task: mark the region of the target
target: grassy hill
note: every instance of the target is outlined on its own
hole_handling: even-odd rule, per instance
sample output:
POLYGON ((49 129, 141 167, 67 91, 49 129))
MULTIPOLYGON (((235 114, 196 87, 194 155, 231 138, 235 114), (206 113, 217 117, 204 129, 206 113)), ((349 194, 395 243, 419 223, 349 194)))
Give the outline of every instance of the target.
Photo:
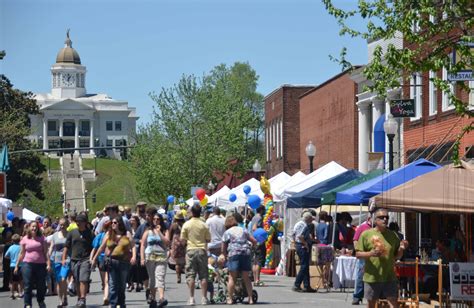
MULTIPOLYGON (((90 198, 95 192, 97 199, 95 205, 89 197, 87 202, 90 209, 91 213, 104 208, 105 205, 109 203, 116 203, 120 205, 125 205, 134 206, 138 200, 142 200, 136 189, 136 180, 131 170, 131 165, 129 162, 109 159, 97 158, 96 162, 97 170, 96 168, 97 177, 95 182, 86 182, 86 187, 90 198)), ((83 170, 94 169, 94 159, 83 159, 83 170)))

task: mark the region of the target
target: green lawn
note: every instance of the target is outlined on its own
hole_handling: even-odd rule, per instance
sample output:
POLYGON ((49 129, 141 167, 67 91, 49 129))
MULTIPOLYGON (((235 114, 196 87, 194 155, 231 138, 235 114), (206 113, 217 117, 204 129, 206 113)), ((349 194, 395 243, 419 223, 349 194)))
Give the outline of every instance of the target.
POLYGON ((56 159, 50 158, 48 163, 48 158, 45 156, 41 156, 41 162, 48 170, 48 165, 49 165, 51 170, 61 170, 60 163, 59 159, 56 159))
MULTIPOLYGON (((131 165, 129 162, 109 159, 97 158, 97 177, 95 182, 86 182, 86 188, 88 191, 88 195, 91 196, 96 192, 96 203, 94 204, 91 199, 88 199, 88 206, 93 213, 99 209, 103 209, 106 204, 114 202, 120 205, 125 205, 134 206, 140 197, 136 189, 136 179, 130 169, 131 165)), ((85 166, 89 166, 90 162, 84 163, 86 161, 92 161, 92 170, 93 168, 94 161, 89 159, 90 160, 83 160, 83 169, 90 169, 85 166)))
POLYGON ((83 170, 94 170, 95 166, 94 163, 94 159, 82 159, 82 166, 83 170))

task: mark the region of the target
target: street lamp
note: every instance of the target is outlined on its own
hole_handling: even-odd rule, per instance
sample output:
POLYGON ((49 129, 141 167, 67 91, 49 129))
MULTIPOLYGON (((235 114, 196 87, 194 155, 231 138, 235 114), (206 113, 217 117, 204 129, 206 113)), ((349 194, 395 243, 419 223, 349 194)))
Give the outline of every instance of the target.
POLYGON ((396 120, 394 119, 392 114, 388 114, 387 119, 384 123, 384 130, 387 136, 389 143, 389 171, 391 171, 394 169, 393 166, 394 155, 393 152, 393 142, 396 132, 397 134, 398 128, 398 124, 396 120))
POLYGON ((311 140, 310 140, 305 149, 305 151, 310 163, 310 173, 314 172, 313 171, 313 159, 316 153, 316 148, 311 140))
POLYGON ((258 176, 261 171, 261 166, 258 160, 259 159, 256 159, 254 164, 253 165, 253 170, 257 179, 258 179, 258 176))

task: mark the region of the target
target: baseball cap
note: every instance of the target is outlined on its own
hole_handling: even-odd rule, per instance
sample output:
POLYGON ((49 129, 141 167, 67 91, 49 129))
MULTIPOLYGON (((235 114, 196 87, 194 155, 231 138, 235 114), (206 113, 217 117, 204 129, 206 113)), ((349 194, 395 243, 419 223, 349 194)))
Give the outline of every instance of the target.
POLYGON ((86 216, 82 214, 78 214, 80 215, 77 215, 76 220, 76 222, 87 222, 88 220, 86 216))
POLYGON ((308 212, 303 213, 302 217, 304 220, 308 220, 309 218, 313 219, 314 218, 312 214, 310 214, 312 213, 308 211, 308 212))

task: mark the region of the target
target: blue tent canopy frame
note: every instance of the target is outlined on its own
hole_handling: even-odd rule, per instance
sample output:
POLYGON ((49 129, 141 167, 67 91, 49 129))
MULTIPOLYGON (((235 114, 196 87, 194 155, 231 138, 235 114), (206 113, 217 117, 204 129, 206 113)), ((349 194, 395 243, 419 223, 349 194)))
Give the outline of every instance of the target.
POLYGON ((441 166, 424 159, 420 159, 402 167, 394 170, 386 174, 381 175, 373 179, 341 192, 337 192, 336 197, 336 204, 346 204, 351 205, 368 204, 369 199, 374 196, 400 185, 426 173, 439 169, 441 166))

